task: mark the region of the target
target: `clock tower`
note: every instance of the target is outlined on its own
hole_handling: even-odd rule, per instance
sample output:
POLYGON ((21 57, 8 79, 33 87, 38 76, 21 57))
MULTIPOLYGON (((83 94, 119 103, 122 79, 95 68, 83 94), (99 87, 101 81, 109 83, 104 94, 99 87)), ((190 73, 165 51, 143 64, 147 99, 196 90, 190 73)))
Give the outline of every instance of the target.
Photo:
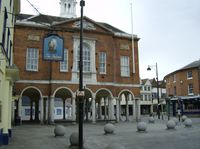
POLYGON ((76 4, 77 4, 76 0, 60 0, 60 15, 61 17, 72 18, 76 18, 76 4))

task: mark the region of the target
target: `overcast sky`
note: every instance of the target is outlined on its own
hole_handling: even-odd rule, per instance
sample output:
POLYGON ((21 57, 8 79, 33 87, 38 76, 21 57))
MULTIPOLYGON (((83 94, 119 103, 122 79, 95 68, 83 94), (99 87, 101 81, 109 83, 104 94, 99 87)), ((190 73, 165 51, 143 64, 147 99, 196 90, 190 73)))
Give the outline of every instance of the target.
MULTIPOLYGON (((153 65, 158 64, 158 68, 159 80, 163 79, 164 76, 196 60, 200 60, 200 0, 85 0, 84 15, 96 21, 105 22, 110 24, 128 33, 131 33, 131 7, 130 3, 132 3, 133 13, 133 33, 137 35, 140 39, 139 44, 139 53, 140 75, 142 79, 155 77, 156 73, 155 68, 150 72, 146 70, 149 65, 153 65)), ((60 0, 29 0, 39 11, 41 13, 50 15, 59 16, 60 12, 60 6, 59 4, 60 0)), ((26 0, 21 0, 21 13, 32 14, 37 14, 35 10, 30 5, 26 0)), ((77 0, 77 16, 80 16, 79 0, 77 0)))

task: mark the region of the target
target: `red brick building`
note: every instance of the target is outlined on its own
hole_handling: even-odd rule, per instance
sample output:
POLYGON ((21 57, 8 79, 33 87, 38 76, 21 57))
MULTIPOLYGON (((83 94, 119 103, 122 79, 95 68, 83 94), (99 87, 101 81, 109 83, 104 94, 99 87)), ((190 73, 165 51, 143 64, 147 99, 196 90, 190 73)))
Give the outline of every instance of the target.
POLYGON ((178 108, 181 108, 183 114, 200 114, 200 60, 197 60, 187 65, 182 68, 175 71, 165 76, 166 84, 167 97, 172 97, 171 100, 173 104, 173 114, 175 115, 178 108))
MULTIPOLYGON (((80 18, 69 18, 55 17, 41 14, 36 16, 20 14, 15 25, 14 48, 14 61, 20 71, 20 79, 15 85, 16 94, 20 96, 18 103, 17 114, 26 120, 40 120, 41 123, 48 120, 53 122, 57 114, 62 114, 62 119, 69 119, 73 121, 76 119, 76 95, 79 85, 79 71, 78 67, 79 55, 80 33, 80 18), (50 34, 55 34, 64 39, 64 59, 62 62, 58 61, 47 61, 43 59, 43 39, 50 34), (63 107, 61 111, 55 108, 57 107, 63 107), (25 111, 22 113, 22 107, 25 111)), ((138 43, 139 39, 136 35, 132 36, 106 23, 96 22, 88 17, 84 17, 83 25, 84 29, 83 38, 83 79, 85 90, 85 116, 87 120, 89 111, 93 123, 97 120, 106 119, 118 121, 123 118, 130 119, 138 119, 140 115, 139 101, 140 91, 138 49, 138 43)))

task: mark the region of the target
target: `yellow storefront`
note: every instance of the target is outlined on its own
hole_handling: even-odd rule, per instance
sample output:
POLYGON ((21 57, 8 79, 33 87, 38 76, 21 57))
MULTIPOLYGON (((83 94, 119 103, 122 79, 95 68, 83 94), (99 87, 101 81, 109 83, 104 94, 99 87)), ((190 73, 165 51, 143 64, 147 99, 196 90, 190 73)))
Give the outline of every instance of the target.
POLYGON ((12 115, 12 102, 13 104, 12 97, 12 90, 14 82, 19 79, 19 73, 17 68, 14 64, 13 59, 13 38, 14 28, 15 18, 15 14, 18 14, 20 10, 20 0, 10 0, 12 1, 5 0, 1 0, 0 3, 0 145, 7 145, 9 141, 9 139, 12 135, 11 119, 12 115))

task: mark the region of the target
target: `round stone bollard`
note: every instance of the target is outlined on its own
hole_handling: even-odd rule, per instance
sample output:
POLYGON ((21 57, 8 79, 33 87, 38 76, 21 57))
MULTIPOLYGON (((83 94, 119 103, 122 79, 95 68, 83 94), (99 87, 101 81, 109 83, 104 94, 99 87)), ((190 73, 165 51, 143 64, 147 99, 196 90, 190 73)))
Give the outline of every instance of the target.
POLYGON ((187 119, 187 116, 185 115, 184 114, 181 118, 183 122, 187 119))
POLYGON ((179 121, 178 120, 176 117, 173 117, 172 119, 175 123, 177 125, 179 121))
POLYGON ((185 128, 186 127, 192 127, 192 120, 188 118, 184 121, 185 128))
POLYGON ((155 123, 155 121, 154 117, 149 117, 148 121, 150 122, 148 123, 155 123))
POLYGON ((174 120, 170 120, 166 123, 167 129, 175 129, 176 124, 174 120))
POLYGON ((137 130, 138 132, 142 132, 146 131, 147 127, 147 124, 144 122, 139 122, 137 125, 137 130))
POLYGON ((106 149, 125 149, 125 147, 118 143, 112 143, 105 148, 106 149))
POLYGON ((64 136, 65 134, 65 127, 61 125, 56 125, 54 129, 55 138, 57 136, 64 136))
POLYGON ((114 125, 110 123, 108 123, 104 126, 104 130, 105 134, 113 134, 115 129, 114 125))
POLYGON ((73 132, 70 136, 70 145, 73 146, 79 146, 79 133, 77 132, 73 132))

